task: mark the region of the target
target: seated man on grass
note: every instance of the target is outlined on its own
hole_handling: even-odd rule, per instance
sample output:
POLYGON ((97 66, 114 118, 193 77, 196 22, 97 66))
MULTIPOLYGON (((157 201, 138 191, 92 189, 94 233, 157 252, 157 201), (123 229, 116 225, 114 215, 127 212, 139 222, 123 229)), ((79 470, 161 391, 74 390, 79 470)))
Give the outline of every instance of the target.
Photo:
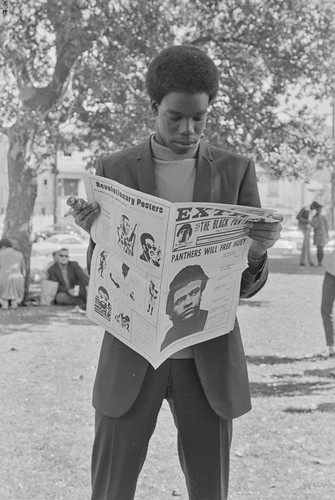
POLYGON ((55 300, 56 305, 75 305, 78 312, 83 312, 86 310, 87 290, 89 279, 87 274, 80 266, 77 261, 69 261, 69 253, 67 248, 63 248, 58 251, 57 262, 50 266, 47 271, 49 280, 58 282, 58 288, 55 300))

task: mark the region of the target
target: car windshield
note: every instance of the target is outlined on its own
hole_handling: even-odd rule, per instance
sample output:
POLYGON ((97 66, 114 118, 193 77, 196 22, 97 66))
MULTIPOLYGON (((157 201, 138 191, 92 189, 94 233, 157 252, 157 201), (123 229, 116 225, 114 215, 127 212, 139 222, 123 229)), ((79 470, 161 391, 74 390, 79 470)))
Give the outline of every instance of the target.
POLYGON ((47 238, 46 242, 51 243, 71 244, 74 244, 81 243, 81 239, 73 236, 63 237, 59 235, 55 235, 48 238, 47 238))
POLYGON ((58 224, 56 225, 51 225, 44 228, 44 231, 48 232, 51 231, 56 231, 60 232, 61 231, 67 232, 68 231, 72 231, 74 232, 78 230, 76 228, 69 225, 64 225, 58 224))

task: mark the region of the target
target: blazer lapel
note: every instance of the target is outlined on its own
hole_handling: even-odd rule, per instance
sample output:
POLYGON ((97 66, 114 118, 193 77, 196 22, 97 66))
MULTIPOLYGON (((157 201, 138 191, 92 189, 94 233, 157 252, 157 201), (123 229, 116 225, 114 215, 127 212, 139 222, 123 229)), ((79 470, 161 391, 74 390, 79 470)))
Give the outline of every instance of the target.
POLYGON ((61 264, 57 264, 55 268, 55 274, 56 274, 59 281, 63 286, 67 286, 66 285, 62 272, 60 265, 61 264))
POLYGON ((194 190, 193 201, 196 202, 207 202, 211 200, 211 193, 213 180, 212 157, 208 145, 204 142, 200 141, 199 153, 198 158, 196 169, 196 174, 194 190))
POLYGON ((139 150, 137 158, 137 175, 139 187, 139 190, 150 195, 157 196, 157 189, 154 172, 154 166, 152 157, 151 146, 151 137, 146 142, 142 143, 139 150))
POLYGON ((71 262, 69 262, 68 265, 68 279, 71 286, 75 281, 75 275, 73 266, 71 262))

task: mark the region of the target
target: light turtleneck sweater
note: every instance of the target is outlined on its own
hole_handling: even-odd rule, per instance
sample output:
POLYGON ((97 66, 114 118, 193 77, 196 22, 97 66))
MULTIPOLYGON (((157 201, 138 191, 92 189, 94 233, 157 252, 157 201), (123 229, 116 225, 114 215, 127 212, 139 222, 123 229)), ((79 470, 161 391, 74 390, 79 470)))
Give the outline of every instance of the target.
POLYGON ((177 154, 168 148, 157 143, 153 134, 151 137, 151 144, 153 155, 155 177, 157 188, 157 195, 162 198, 167 200, 173 203, 178 202, 186 202, 193 201, 193 197, 196 169, 196 164, 198 149, 197 145, 185 154, 177 154))
MULTIPOLYGON (((198 144, 193 148, 184 154, 177 154, 168 148, 159 144, 155 139, 154 134, 151 135, 151 145, 153 156, 154 168, 157 191, 157 196, 173 203, 182 202, 188 202, 193 201, 193 196, 196 171, 196 164, 198 152, 198 144)), ((171 358, 177 359, 193 358, 193 351, 192 347, 187 347, 173 354, 171 358)))

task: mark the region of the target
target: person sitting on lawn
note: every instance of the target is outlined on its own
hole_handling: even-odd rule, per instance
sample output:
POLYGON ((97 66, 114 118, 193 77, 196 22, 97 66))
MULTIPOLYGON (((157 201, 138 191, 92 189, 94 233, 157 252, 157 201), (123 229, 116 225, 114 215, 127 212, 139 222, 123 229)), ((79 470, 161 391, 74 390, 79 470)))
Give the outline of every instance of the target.
POLYGON ((9 307, 13 309, 17 308, 22 301, 24 296, 24 280, 26 272, 24 257, 20 251, 14 249, 11 241, 5 237, 0 240, 0 304, 3 309, 8 309, 9 307))
POLYGON ((69 253, 67 248, 61 248, 58 252, 56 262, 48 268, 47 273, 49 280, 58 282, 58 290, 55 299, 55 303, 58 305, 73 305, 78 306, 79 311, 86 311, 87 289, 89 279, 86 273, 76 261, 69 261, 69 253), (79 285, 79 294, 77 288, 79 285))

